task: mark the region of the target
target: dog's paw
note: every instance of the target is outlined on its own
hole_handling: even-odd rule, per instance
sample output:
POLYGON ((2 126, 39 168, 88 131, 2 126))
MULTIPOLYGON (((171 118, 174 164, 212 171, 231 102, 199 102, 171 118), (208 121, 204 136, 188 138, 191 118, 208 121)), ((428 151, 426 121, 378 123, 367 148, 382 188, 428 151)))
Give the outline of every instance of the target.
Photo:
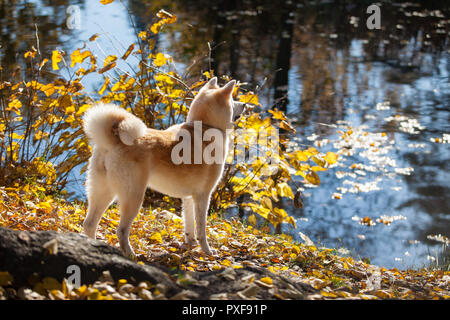
POLYGON ((198 244, 197 240, 194 240, 189 242, 185 242, 181 245, 180 249, 183 250, 192 250, 190 249, 194 248, 198 246, 198 244))
POLYGON ((193 237, 192 238, 190 237, 185 237, 185 242, 184 244, 190 247, 195 247, 199 245, 198 241, 193 237))
POLYGON ((136 261, 137 259, 137 257, 134 251, 130 251, 126 252, 122 251, 123 255, 131 260, 136 261))
POLYGON ((207 248, 201 250, 205 253, 205 254, 215 258, 217 258, 219 253, 218 250, 209 248, 205 249, 207 248))

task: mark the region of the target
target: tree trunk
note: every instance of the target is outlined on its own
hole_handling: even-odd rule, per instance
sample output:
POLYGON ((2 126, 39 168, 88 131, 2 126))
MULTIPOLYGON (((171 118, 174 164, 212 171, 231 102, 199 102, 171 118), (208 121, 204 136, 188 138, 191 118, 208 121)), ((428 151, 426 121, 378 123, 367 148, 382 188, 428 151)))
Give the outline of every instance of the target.
POLYGON ((292 4, 287 4, 285 3, 283 7, 283 12, 281 16, 281 25, 276 63, 276 73, 274 83, 275 92, 274 93, 274 99, 277 103, 278 109, 279 109, 285 112, 287 110, 288 100, 287 94, 288 92, 288 76, 290 65, 292 46, 293 29, 294 21, 294 8, 292 4))

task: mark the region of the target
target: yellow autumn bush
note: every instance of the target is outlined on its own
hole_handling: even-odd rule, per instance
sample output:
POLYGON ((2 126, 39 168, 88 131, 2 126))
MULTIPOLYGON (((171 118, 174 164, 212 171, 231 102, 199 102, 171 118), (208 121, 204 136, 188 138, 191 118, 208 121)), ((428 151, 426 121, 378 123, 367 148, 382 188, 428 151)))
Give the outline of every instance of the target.
MULTIPOLYGON (((96 100, 117 104, 141 118, 147 126, 162 129, 185 120, 190 102, 202 85, 213 76, 213 70, 203 73, 203 78, 189 85, 171 68, 172 58, 166 54, 155 50, 153 35, 163 31, 165 26, 176 22, 176 16, 163 10, 156 14, 156 21, 148 29, 137 34, 136 40, 123 52, 108 55, 101 61, 88 48, 78 48, 70 54, 55 49, 48 58, 33 48, 24 54, 31 67, 30 78, 17 83, 0 82, 0 183, 4 186, 13 186, 29 184, 44 186, 47 194, 60 191, 67 186, 69 173, 79 169, 83 173, 91 151, 82 129, 82 115, 94 101, 85 91, 83 83, 86 76, 93 73, 103 84, 98 88, 96 100), (132 72, 123 70, 118 66, 119 62, 128 64, 132 72), (43 77, 45 70, 57 74, 54 78, 43 77)), ((256 112, 261 107, 256 93, 246 91, 238 84, 234 97, 255 107, 238 120, 233 139, 243 142, 244 147, 235 150, 226 166, 224 176, 213 197, 211 209, 217 212, 236 205, 247 208, 275 226, 285 222, 295 225, 295 220, 277 205, 282 198, 294 200, 298 204, 298 185, 292 180, 295 175, 303 176, 305 182, 318 185, 320 180, 316 172, 325 170, 337 160, 335 153, 322 154, 314 148, 289 150, 289 136, 294 132, 283 112, 276 110, 256 112), (254 145, 261 143, 267 148, 260 150, 263 156, 249 157, 254 145), (240 155, 246 161, 233 161, 233 156, 240 155), (268 140, 268 136, 277 138, 268 140)), ((94 42, 100 35, 93 35, 88 42, 94 42)), ((249 222, 256 223, 255 215, 250 215, 249 222)))

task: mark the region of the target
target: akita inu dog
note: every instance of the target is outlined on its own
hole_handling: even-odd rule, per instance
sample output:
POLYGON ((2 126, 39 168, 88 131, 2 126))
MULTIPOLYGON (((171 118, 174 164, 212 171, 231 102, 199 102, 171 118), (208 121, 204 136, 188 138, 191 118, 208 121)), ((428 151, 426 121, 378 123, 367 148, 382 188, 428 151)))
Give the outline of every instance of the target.
MULTIPOLYGON (((234 79, 220 88, 215 77, 202 87, 192 102, 185 123, 174 125, 165 130, 157 130, 149 128, 138 118, 125 110, 110 104, 100 104, 89 109, 84 116, 84 131, 93 144, 93 153, 88 165, 86 188, 88 203, 88 212, 84 224, 84 233, 90 237, 95 239, 96 228, 103 213, 116 197, 120 206, 120 221, 117 232, 121 250, 128 256, 135 256, 128 239, 130 227, 141 207, 145 191, 147 187, 172 197, 183 198, 183 210, 185 241, 188 246, 196 245, 198 238, 202 250, 207 254, 212 254, 206 235, 206 220, 211 195, 222 175, 228 148, 227 131, 233 128, 233 119, 240 115, 244 109, 243 103, 233 101, 232 94, 235 84, 234 79), (173 162, 174 148, 179 142, 180 135, 187 132, 196 135, 197 122, 201 122, 200 134, 212 128, 219 132, 222 138, 215 150, 218 154, 221 161, 187 161, 177 164, 173 162)), ((183 159, 191 159, 193 153, 200 151, 202 156, 206 146, 202 138, 199 145, 189 144, 192 148, 191 155, 183 154, 183 159)))

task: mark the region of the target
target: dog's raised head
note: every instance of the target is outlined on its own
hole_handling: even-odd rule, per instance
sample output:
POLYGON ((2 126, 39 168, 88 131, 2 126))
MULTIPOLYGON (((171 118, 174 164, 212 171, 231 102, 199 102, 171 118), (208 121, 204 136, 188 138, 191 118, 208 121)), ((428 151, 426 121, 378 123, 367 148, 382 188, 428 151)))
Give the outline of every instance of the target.
POLYGON ((232 96, 236 81, 232 80, 222 87, 218 85, 216 77, 213 77, 202 87, 192 102, 187 118, 187 122, 201 121, 205 124, 224 131, 227 129, 232 128, 233 122, 244 110, 245 103, 233 101, 232 96))

